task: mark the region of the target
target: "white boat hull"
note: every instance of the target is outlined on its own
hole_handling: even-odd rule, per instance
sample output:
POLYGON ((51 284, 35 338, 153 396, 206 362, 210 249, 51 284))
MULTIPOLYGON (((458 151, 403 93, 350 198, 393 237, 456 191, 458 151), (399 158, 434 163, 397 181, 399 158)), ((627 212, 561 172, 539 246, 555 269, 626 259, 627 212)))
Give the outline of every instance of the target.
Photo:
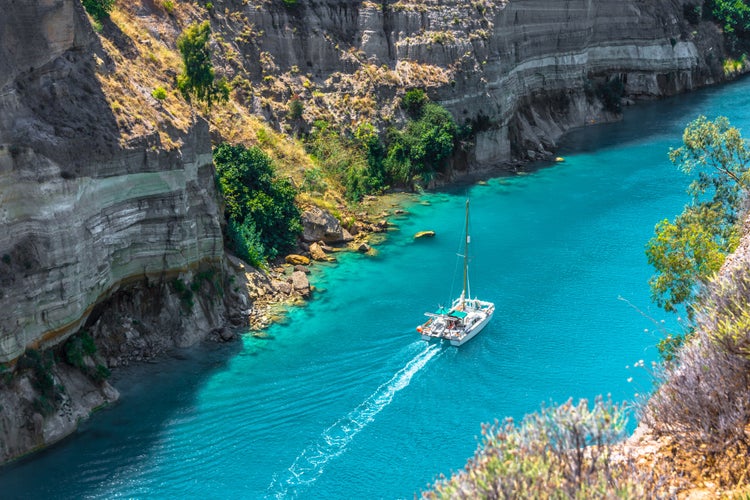
POLYGON ((422 340, 430 341, 435 340, 444 340, 449 342, 453 346, 460 346, 464 344, 481 332, 494 315, 494 304, 487 302, 474 299, 471 301, 472 305, 468 310, 467 319, 470 323, 456 325, 450 314, 427 314, 432 318, 418 328, 421 335, 422 340))
POLYGON ((491 319, 494 313, 494 311, 479 323, 474 326, 465 336, 459 339, 451 339, 449 343, 453 346, 460 346, 464 344, 470 340, 484 329, 484 328, 491 319))

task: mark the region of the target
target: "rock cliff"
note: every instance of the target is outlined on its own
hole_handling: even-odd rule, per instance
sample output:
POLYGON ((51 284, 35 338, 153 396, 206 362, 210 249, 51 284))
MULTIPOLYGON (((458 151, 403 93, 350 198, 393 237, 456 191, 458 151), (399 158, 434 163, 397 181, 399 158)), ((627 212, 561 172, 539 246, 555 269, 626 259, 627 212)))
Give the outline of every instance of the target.
MULTIPOLYGON (((16 5, 0 23, 0 206, 0 284, 0 362, 17 358, 27 346, 46 347, 57 343, 100 314, 95 305, 136 283, 154 286, 196 269, 200 263, 221 266, 223 247, 207 123, 197 118, 186 133, 176 138, 181 147, 167 151, 154 134, 124 141, 109 104, 97 83, 94 59, 101 50, 78 1, 30 1, 16 5)), ((213 327, 222 319, 217 317, 203 325, 213 327)), ((187 326, 188 322, 177 321, 174 327, 187 326)))
POLYGON ((670 95, 723 80, 721 35, 713 24, 696 20, 691 25, 683 13, 696 2, 681 0, 559 0, 489 1, 443 0, 411 1, 301 0, 292 8, 279 2, 250 5, 225 18, 217 13, 216 24, 225 23, 229 32, 248 34, 236 38, 239 49, 254 67, 228 68, 238 74, 247 71, 252 82, 263 89, 252 102, 257 112, 275 119, 270 96, 281 87, 281 103, 295 95, 304 99, 309 119, 322 117, 341 122, 380 121, 381 125, 400 117, 394 98, 407 87, 425 87, 432 98, 450 109, 459 122, 471 124, 477 134, 469 163, 484 166, 532 158, 548 151, 565 130, 597 121, 614 119, 614 114, 602 106, 609 81, 622 82, 622 95, 631 98, 651 98, 670 95))

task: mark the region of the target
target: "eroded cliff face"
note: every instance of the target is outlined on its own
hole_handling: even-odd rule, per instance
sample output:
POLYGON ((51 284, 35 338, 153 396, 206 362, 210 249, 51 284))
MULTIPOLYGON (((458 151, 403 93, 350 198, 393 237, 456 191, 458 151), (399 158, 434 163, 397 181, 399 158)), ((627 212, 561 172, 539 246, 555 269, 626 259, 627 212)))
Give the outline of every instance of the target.
MULTIPOLYGON (((124 141, 105 95, 97 85, 95 58, 103 55, 78 1, 21 2, 0 19, 0 211, 0 355, 0 361, 14 360, 29 346, 44 348, 58 343, 85 324, 98 319, 90 315, 97 304, 133 286, 159 286, 182 274, 189 280, 199 265, 211 264, 221 269, 223 246, 207 124, 198 118, 186 132, 176 135, 177 148, 165 152, 156 133, 124 141)), ((219 310, 198 321, 199 330, 215 328, 225 320, 219 310)), ((173 329, 191 326, 190 314, 174 321, 173 329)))
MULTIPOLYGON (((469 163, 484 165, 533 158, 551 149, 564 130, 594 122, 613 119, 616 115, 603 107, 599 89, 615 77, 623 83, 625 98, 651 98, 670 95, 723 80, 721 36, 711 23, 690 24, 683 16, 684 7, 696 2, 681 0, 516 0, 495 2, 457 0, 391 1, 300 0, 295 8, 284 8, 280 1, 238 8, 243 16, 216 16, 235 33, 247 34, 236 39, 245 59, 257 64, 247 68, 254 81, 284 82, 294 94, 304 97, 312 118, 323 116, 338 122, 398 119, 400 111, 393 98, 406 87, 425 87, 431 97, 450 109, 459 122, 472 124, 477 135, 469 163)), ((273 118, 267 101, 255 98, 256 111, 273 118)))
POLYGON ((33 2, 15 2, 0 18, 0 285, 0 362, 14 362, 0 365, 0 463, 56 441, 74 431, 80 419, 87 417, 91 410, 116 399, 119 393, 102 379, 107 368, 151 358, 175 346, 188 346, 212 333, 221 341, 233 337, 225 325, 230 321, 240 325, 251 304, 246 290, 226 286, 233 271, 225 262, 220 222, 222 218, 215 187, 208 123, 194 116, 183 130, 169 129, 170 146, 165 147, 155 129, 140 133, 122 129, 115 114, 117 96, 105 95, 98 76, 114 64, 93 32, 78 0, 42 0, 33 2), (84 328, 99 350, 79 358, 80 366, 71 365, 67 338, 84 328))

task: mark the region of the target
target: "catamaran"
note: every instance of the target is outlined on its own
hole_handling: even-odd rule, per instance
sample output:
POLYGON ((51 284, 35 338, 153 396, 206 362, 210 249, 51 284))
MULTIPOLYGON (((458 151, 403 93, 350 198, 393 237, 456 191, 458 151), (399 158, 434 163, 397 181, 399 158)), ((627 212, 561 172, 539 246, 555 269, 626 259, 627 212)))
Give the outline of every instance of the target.
POLYGON ((478 334, 487 324, 493 316, 495 308, 494 303, 476 298, 471 298, 468 270, 470 237, 469 232, 469 201, 467 198, 466 205, 465 241, 463 256, 463 288, 459 297, 454 300, 450 308, 441 307, 435 312, 428 312, 424 314, 430 319, 416 328, 423 340, 429 340, 438 339, 450 341, 451 346, 460 346, 478 334))

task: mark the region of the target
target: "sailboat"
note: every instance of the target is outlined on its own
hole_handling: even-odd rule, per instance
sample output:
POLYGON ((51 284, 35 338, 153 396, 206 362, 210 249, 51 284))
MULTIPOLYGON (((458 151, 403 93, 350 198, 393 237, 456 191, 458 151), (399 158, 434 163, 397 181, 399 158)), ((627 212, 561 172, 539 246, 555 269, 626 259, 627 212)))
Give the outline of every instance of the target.
POLYGON ((460 346, 467 342, 479 333, 491 319, 494 313, 495 307, 494 303, 476 298, 471 298, 468 269, 470 236, 469 231, 469 200, 466 199, 465 245, 463 255, 463 288, 460 296, 453 301, 450 308, 441 307, 435 312, 424 313, 429 319, 423 324, 416 328, 423 340, 430 340, 437 339, 449 341, 452 346, 460 346))

